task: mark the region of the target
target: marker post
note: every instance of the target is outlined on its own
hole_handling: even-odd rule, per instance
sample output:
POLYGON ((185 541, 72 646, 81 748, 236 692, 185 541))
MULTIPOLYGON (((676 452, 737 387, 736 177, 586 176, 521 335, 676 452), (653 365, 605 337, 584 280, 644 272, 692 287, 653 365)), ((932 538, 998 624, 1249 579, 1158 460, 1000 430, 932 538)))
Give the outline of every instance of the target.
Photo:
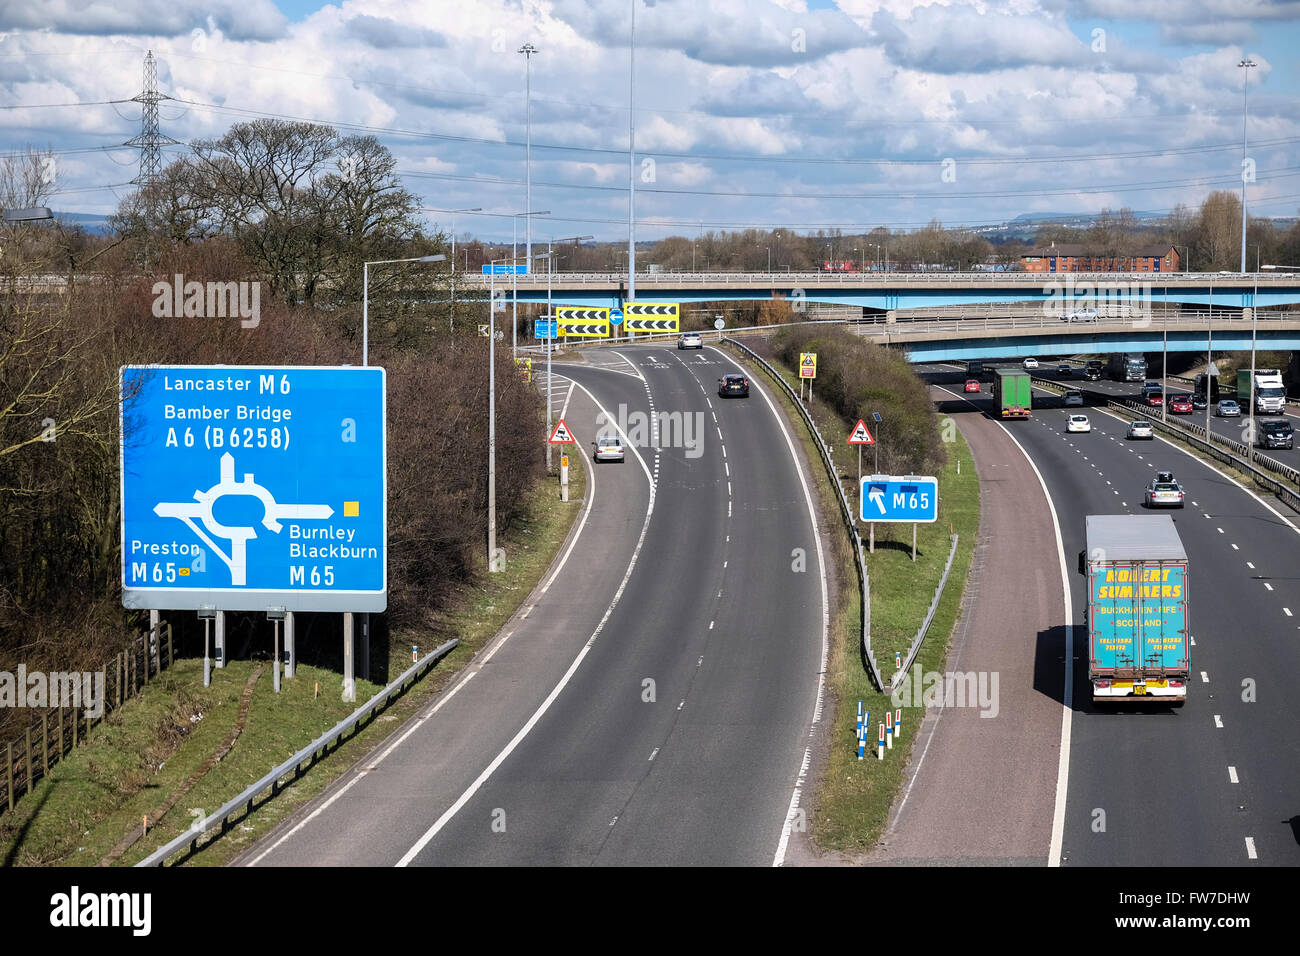
POLYGON ((893 716, 891 712, 886 711, 885 718, 885 723, 886 745, 887 749, 893 749, 894 735, 893 716))
POLYGON ((884 752, 886 748, 886 731, 884 723, 880 723, 878 733, 878 749, 877 747, 878 760, 884 761, 884 752))

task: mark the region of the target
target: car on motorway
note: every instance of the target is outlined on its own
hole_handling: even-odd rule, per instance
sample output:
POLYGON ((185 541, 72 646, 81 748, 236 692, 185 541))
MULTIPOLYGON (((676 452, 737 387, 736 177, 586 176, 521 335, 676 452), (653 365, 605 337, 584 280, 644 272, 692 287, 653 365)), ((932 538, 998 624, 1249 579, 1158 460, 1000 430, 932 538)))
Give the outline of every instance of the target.
POLYGON ((1036 358, 1032 357, 1026 357, 1022 363, 1022 367, 1026 370, 1036 370, 1039 368, 1039 364, 1036 358))
POLYGON ((625 462, 625 452, 622 440, 619 436, 601 436, 593 442, 594 449, 593 460, 597 462, 606 461, 625 462))
POLYGON ((697 332, 685 332, 680 335, 677 345, 677 349, 682 350, 690 348, 703 349, 703 339, 701 334, 697 332))
POLYGON ((1169 407, 1170 412, 1176 414, 1191 414, 1194 408, 1191 396, 1184 394, 1171 396, 1169 407))
POLYGON ((1208 408, 1208 403, 1204 393, 1193 393, 1191 400, 1194 410, 1204 410, 1208 408))
POLYGON ((1163 393, 1159 388, 1152 390, 1145 390, 1144 397, 1145 404, 1152 408, 1163 405, 1163 393))
POLYGON ((1087 416, 1079 414, 1070 415, 1067 421, 1067 433, 1079 432, 1086 433, 1090 433, 1091 429, 1090 422, 1087 416))
POLYGON ((1062 377, 1071 377, 1073 373, 1073 369, 1069 363, 1059 363, 1057 370, 1058 375, 1062 377))
POLYGON ((1169 473, 1160 473, 1147 484, 1144 493, 1144 506, 1149 509, 1161 506, 1183 508, 1185 494, 1180 485, 1175 481, 1169 473), (1167 476, 1169 480, 1160 480, 1167 476))
POLYGON ((1098 319, 1098 313, 1096 309, 1087 307, 1076 309, 1062 316, 1062 320, 1069 323, 1084 322, 1091 322, 1095 323, 1098 319))
POLYGON ((1240 417, 1241 412, 1240 407, 1236 401, 1232 399, 1222 399, 1216 404, 1215 413, 1216 417, 1240 417))
POLYGON ((980 381, 973 379, 969 379, 965 382, 964 389, 964 393, 977 393, 981 391, 980 381))
POLYGON ((1126 436, 1130 440, 1140 439, 1141 440, 1154 440, 1154 429, 1150 422, 1143 420, 1134 420, 1129 425, 1126 436))
POLYGON ((718 394, 722 397, 749 397, 749 384, 747 378, 741 374, 727 374, 718 380, 718 394))
POLYGON ((1063 403, 1064 407, 1081 406, 1085 403, 1081 392, 1077 390, 1067 390, 1063 396, 1063 403))
POLYGON ((1257 422, 1257 447, 1268 449, 1274 448, 1293 449, 1294 429, 1289 421, 1282 419, 1271 419, 1257 422))
POLYGON ((1096 381, 1100 380, 1104 372, 1104 365, 1098 361, 1089 361, 1085 367, 1083 373, 1083 377, 1089 381, 1096 381))

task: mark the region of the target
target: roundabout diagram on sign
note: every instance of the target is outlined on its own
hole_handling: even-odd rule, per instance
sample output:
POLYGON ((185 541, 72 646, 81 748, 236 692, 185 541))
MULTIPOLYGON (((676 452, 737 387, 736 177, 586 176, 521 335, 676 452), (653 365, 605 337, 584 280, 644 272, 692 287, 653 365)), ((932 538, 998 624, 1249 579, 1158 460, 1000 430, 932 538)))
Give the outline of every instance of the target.
POLYGON ((329 519, 334 513, 333 508, 327 505, 284 504, 277 502, 269 490, 255 482, 253 473, 246 473, 242 481, 235 481, 234 456, 227 452, 220 459, 220 481, 206 491, 194 491, 194 502, 161 502, 153 509, 158 516, 177 518, 186 524, 230 568, 232 585, 241 586, 246 583, 247 565, 246 557, 248 540, 258 536, 253 526, 227 526, 216 521, 212 509, 217 500, 227 495, 255 497, 261 501, 265 510, 261 523, 267 530, 278 533, 283 529, 279 519, 329 519), (229 556, 217 546, 208 533, 214 537, 229 539, 229 556), (207 534, 193 520, 198 519, 206 529, 207 534))

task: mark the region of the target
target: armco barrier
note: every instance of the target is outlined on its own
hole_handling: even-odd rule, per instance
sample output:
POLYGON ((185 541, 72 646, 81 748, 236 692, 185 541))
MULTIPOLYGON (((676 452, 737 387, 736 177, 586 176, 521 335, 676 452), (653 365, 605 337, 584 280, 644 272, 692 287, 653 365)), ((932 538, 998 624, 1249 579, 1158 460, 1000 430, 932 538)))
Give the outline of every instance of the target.
POLYGON ((242 810, 252 811, 256 797, 269 789, 274 792, 282 778, 291 775, 296 778, 301 772, 304 764, 314 763, 318 750, 323 757, 330 745, 340 740, 350 729, 357 728, 363 719, 390 701, 424 670, 432 666, 458 645, 458 638, 441 645, 427 656, 410 667, 382 690, 329 731, 299 751, 210 815, 195 822, 191 828, 155 851, 135 865, 142 867, 163 865, 168 858, 187 847, 190 853, 197 851, 199 843, 215 825, 223 835, 228 828, 230 818, 242 810))
POLYGON ((862 651, 868 666, 869 675, 877 691, 883 691, 885 686, 872 650, 870 640, 870 592, 862 541, 856 526, 853 509, 844 492, 828 448, 811 416, 795 392, 776 369, 742 343, 728 336, 723 340, 739 348, 752 360, 761 366, 777 383, 795 404, 816 442, 832 485, 836 491, 845 525, 852 543, 862 599, 862 651))
POLYGON ((913 664, 926 635, 944 590, 957 549, 959 537, 955 532, 951 537, 952 544, 944 571, 926 615, 913 641, 906 657, 891 682, 891 691, 897 689, 913 664))

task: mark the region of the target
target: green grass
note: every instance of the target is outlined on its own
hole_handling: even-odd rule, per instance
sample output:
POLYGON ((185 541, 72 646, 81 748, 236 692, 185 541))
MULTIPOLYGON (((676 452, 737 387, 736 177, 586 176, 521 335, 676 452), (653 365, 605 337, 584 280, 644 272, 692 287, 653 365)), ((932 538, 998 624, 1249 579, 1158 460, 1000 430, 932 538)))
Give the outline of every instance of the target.
MULTIPOLYGON (((903 733, 881 763, 874 754, 875 727, 882 719, 890 698, 874 690, 861 658, 860 599, 849 538, 844 531, 834 491, 814 443, 791 400, 773 388, 794 422, 810 461, 830 532, 829 570, 836 575, 838 598, 831 619, 826 718, 831 721, 830 747, 810 810, 810 836, 824 850, 862 852, 875 845, 888 821, 889 812, 901 785, 924 707, 903 708, 903 733), (871 715, 872 728, 866 758, 858 761, 855 729, 858 700, 871 715)), ((954 427, 946 429, 941 417, 941 434, 951 435, 947 465, 939 472, 940 521, 918 526, 918 561, 911 561, 911 525, 876 525, 876 553, 866 555, 871 588, 871 641, 885 682, 894 674, 894 650, 906 652, 930 604, 950 551, 949 523, 961 539, 944 593, 914 666, 925 671, 942 671, 974 549, 979 520, 979 485, 967 445, 954 427)), ((857 454, 843 443, 852 425, 816 397, 815 390, 809 409, 823 437, 833 447, 837 473, 851 487, 857 484, 857 454)), ((798 391, 798 381, 790 369, 780 368, 786 381, 798 391)), ((863 471, 871 471, 870 448, 863 451, 863 471)), ((857 510, 855 488, 849 502, 857 510)))
MULTIPOLYGON (((92 731, 86 744, 74 751, 9 812, 0 816, 0 859, 15 865, 96 865, 149 813, 160 807, 217 750, 233 726, 247 680, 264 662, 234 661, 214 673, 211 687, 202 687, 202 660, 182 659, 92 731)), ((228 833, 186 861, 192 865, 221 865, 231 860, 339 777, 449 683, 482 645, 492 638, 529 595, 558 552, 584 502, 586 476, 577 454, 571 456, 569 503, 559 502, 557 478, 547 478, 534 491, 528 519, 499 540, 507 552, 506 569, 461 592, 455 606, 437 622, 436 633, 459 636, 461 644, 411 689, 270 800, 233 823, 228 833)), ((356 704, 341 701, 341 674, 300 665, 296 679, 282 681, 282 694, 274 694, 269 666, 256 682, 244 730, 234 746, 118 863, 131 865, 188 828, 194 820, 191 808, 213 811, 352 712, 382 688, 358 679, 356 704)), ((408 631, 392 635, 389 672, 395 676, 410 666, 410 644, 427 651, 446 638, 408 631)))

